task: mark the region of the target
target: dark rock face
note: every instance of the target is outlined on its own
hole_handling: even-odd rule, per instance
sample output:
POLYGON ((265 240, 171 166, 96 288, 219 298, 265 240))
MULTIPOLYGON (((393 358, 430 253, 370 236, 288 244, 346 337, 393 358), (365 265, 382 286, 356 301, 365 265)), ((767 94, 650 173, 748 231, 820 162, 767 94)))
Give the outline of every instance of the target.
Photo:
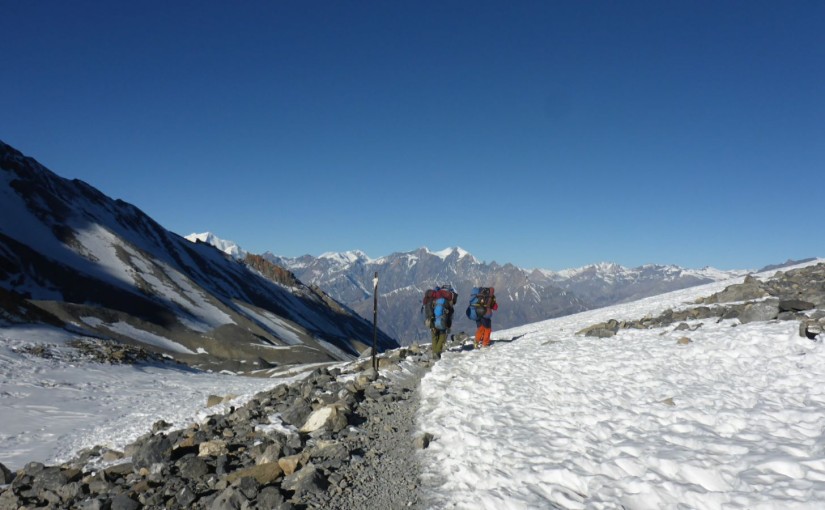
POLYGON ((422 508, 417 492, 418 476, 415 460, 414 424, 417 407, 414 390, 422 373, 433 363, 415 346, 386 353, 381 359, 381 373, 374 372, 369 359, 352 364, 346 372, 320 368, 303 381, 277 387, 257 395, 245 405, 182 430, 170 430, 167 424, 158 424, 151 432, 127 447, 125 462, 101 469, 93 467, 105 459, 123 458, 101 447, 90 448, 60 467, 31 462, 15 474, 0 466, 5 489, 0 489, 0 508, 35 507, 132 510, 140 508, 197 509, 355 509, 422 508), (281 418, 290 415, 291 425, 281 418))
POLYGON ((720 292, 699 300, 699 305, 678 311, 668 310, 654 318, 645 318, 633 321, 622 321, 612 320, 585 328, 579 334, 595 337, 610 337, 621 329, 633 328, 644 329, 668 326, 674 323, 716 317, 720 320, 737 319, 743 324, 751 322, 777 320, 800 320, 800 336, 815 339, 825 330, 825 262, 815 265, 785 272, 778 272, 768 281, 763 282, 753 277, 747 277, 743 283, 732 285, 720 292))

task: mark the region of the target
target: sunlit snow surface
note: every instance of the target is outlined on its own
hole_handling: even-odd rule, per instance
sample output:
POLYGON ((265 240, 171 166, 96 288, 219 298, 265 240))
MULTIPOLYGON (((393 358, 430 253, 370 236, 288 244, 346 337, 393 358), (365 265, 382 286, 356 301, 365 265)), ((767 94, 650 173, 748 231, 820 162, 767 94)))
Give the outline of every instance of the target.
POLYGON ((248 401, 255 394, 287 381, 303 377, 316 366, 310 365, 284 379, 267 379, 198 372, 170 365, 158 366, 108 365, 88 362, 76 363, 39 358, 19 353, 21 347, 36 344, 63 346, 72 336, 61 330, 43 327, 0 328, 0 462, 12 469, 20 468, 31 460, 51 464, 67 460, 80 449, 97 445, 120 449, 140 436, 150 431, 152 424, 161 419, 179 428, 248 401), (207 397, 211 395, 238 395, 236 399, 221 406, 206 408, 207 397))
POLYGON ((630 320, 678 308, 742 280, 737 279, 495 333, 493 346, 487 350, 447 353, 421 382, 422 404, 418 419, 419 431, 432 433, 436 439, 420 454, 424 467, 424 492, 430 495, 429 507, 470 509, 601 508, 657 509, 664 508, 748 509, 763 508, 825 508, 825 346, 798 336, 798 321, 737 325, 738 321, 705 320, 697 331, 674 331, 675 326, 650 330, 623 330, 609 340, 574 336, 576 330, 613 318, 630 320), (683 336, 693 340, 689 345, 676 344, 683 336))

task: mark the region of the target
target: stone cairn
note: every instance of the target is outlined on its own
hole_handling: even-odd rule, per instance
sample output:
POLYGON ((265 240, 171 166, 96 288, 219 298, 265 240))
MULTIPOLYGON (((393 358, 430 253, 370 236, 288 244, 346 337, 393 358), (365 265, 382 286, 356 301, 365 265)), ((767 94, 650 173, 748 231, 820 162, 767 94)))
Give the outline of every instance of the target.
MULTIPOLYGON (((143 508, 232 510, 243 509, 307 509, 418 508, 421 504, 417 494, 419 473, 414 458, 416 449, 426 448, 432 436, 414 437, 418 378, 431 366, 430 356, 415 345, 382 354, 377 373, 372 367, 371 359, 362 359, 343 368, 319 368, 302 381, 260 393, 244 405, 178 431, 161 421, 122 452, 96 447, 84 451, 66 464, 49 466, 33 461, 14 473, 0 463, 0 509, 65 508, 96 510, 130 510, 143 508)), ((210 404, 224 399, 212 396, 210 404)))
POLYGON ((620 329, 647 329, 663 327, 679 322, 677 330, 688 330, 702 325, 691 326, 686 322, 717 317, 718 321, 735 318, 742 324, 758 321, 785 320, 799 320, 799 335, 814 340, 825 341, 825 263, 814 265, 785 272, 778 272, 765 282, 748 275, 743 283, 731 285, 724 290, 705 298, 700 298, 697 302, 678 311, 667 310, 658 316, 629 321, 611 320, 588 327, 577 333, 585 336, 601 338, 613 337, 620 329))

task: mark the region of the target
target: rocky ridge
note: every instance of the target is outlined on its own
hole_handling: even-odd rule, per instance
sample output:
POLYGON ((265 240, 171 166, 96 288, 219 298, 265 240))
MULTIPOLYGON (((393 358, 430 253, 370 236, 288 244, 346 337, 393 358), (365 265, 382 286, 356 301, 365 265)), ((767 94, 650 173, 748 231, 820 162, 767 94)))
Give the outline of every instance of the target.
MULTIPOLYGON (((427 447, 429 437, 415 438, 416 387, 422 374, 431 366, 430 357, 416 345, 388 352, 378 358, 378 371, 374 370, 370 358, 343 366, 319 368, 302 381, 260 393, 244 405, 181 430, 171 430, 163 421, 121 452, 98 447, 82 451, 75 459, 55 467, 32 461, 14 474, 0 464, 0 510, 38 507, 123 510, 143 508, 248 509, 354 509, 419 508, 418 475, 413 459, 416 449, 427 447)), ((212 396, 209 405, 224 400, 219 396, 212 396)))
POLYGON ((679 322, 678 328, 683 330, 693 328, 685 322, 713 318, 718 320, 737 319, 742 324, 758 321, 783 320, 796 320, 800 322, 800 335, 813 340, 820 339, 825 331, 825 262, 814 265, 787 271, 780 271, 765 282, 749 275, 742 283, 729 286, 722 291, 698 300, 693 305, 681 310, 667 310, 658 316, 626 321, 614 319, 587 327, 577 333, 585 336, 603 338, 612 337, 621 329, 647 329, 663 327, 679 322))

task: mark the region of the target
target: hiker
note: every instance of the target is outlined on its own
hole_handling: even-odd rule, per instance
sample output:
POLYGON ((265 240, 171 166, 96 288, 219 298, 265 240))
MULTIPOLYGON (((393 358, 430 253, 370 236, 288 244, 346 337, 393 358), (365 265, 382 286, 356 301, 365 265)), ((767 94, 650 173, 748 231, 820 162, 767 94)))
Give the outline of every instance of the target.
POLYGON ((431 346, 433 359, 439 360, 445 346, 449 331, 452 324, 452 318, 458 295, 449 285, 443 285, 431 290, 426 290, 423 302, 422 309, 426 314, 425 323, 431 332, 432 342, 431 346))
POLYGON ((480 346, 487 347, 490 345, 490 338, 492 330, 492 312, 498 309, 493 287, 476 287, 471 290, 470 302, 466 313, 468 317, 476 322, 477 329, 474 339, 474 347, 479 348, 480 346))

